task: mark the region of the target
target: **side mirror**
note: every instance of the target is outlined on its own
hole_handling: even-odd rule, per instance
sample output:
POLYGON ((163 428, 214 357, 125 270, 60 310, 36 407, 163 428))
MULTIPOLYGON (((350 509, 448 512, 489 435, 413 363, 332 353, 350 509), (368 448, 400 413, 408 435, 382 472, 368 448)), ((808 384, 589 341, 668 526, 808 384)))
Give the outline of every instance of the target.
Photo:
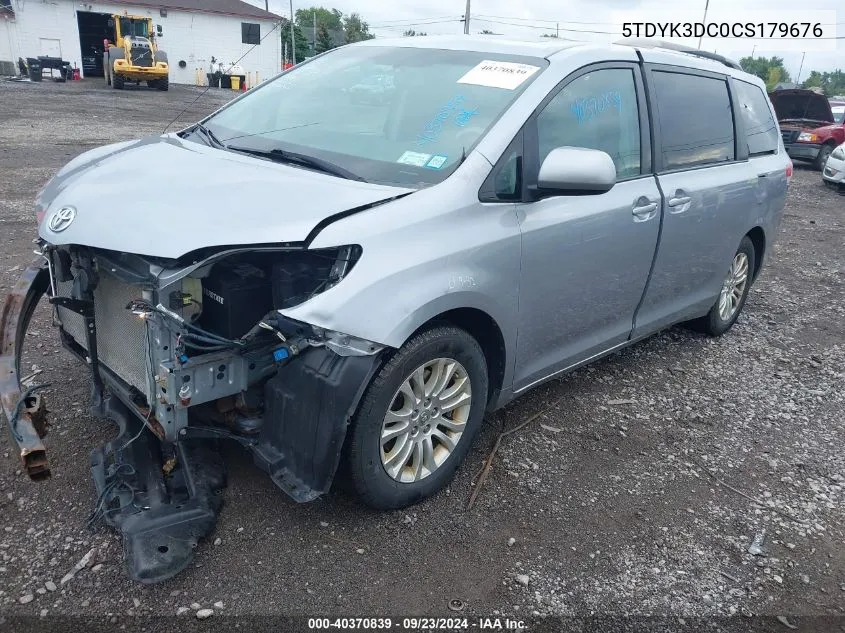
POLYGON ((111 29, 112 28, 115 26, 115 20, 112 18, 111 17, 108 21, 108 25, 111 29))
POLYGON ((541 165, 538 176, 537 192, 540 196, 561 193, 603 193, 610 190, 616 184, 616 169, 613 161, 609 154, 599 150, 575 147, 560 147, 551 151, 541 165))

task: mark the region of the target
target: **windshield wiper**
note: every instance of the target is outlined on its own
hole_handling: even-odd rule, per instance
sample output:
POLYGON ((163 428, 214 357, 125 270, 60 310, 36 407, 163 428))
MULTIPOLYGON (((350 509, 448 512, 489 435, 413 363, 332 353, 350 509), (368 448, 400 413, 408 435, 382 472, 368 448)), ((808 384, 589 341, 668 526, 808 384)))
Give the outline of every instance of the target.
POLYGON ((277 162, 294 164, 346 179, 365 182, 364 178, 338 165, 320 158, 280 149, 265 150, 228 145, 223 147, 229 150, 269 159, 277 162))
POLYGON ((227 148, 216 136, 211 130, 206 127, 201 123, 197 123, 194 127, 194 131, 200 131, 205 138, 209 143, 210 146, 220 148, 227 148))

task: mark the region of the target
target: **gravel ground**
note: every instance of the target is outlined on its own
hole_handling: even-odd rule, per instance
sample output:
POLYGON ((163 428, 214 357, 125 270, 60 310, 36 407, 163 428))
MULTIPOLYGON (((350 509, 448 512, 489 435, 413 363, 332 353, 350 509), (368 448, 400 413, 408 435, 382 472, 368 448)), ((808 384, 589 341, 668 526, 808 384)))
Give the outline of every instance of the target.
MULTIPOLYGON (((7 433, 0 433, 0 620, 26 615, 29 627, 55 628, 69 616, 90 618, 110 626, 170 632, 174 614, 192 625, 200 608, 214 611, 201 627, 244 622, 227 616, 328 615, 451 615, 449 600, 461 600, 464 615, 535 616, 653 615, 672 618, 674 624, 722 617, 771 616, 774 630, 787 631, 798 622, 819 631, 822 622, 801 617, 839 616, 837 627, 845 624, 845 482, 843 369, 845 362, 845 198, 823 187, 818 173, 797 166, 778 241, 735 329, 715 341, 677 327, 538 389, 490 418, 454 485, 428 502, 404 511, 374 514, 341 490, 308 505, 294 504, 235 447, 227 450, 230 479, 216 533, 200 545, 193 565, 173 580, 157 586, 141 586, 126 579, 118 537, 106 528, 85 529, 94 499, 87 454, 113 431, 87 416, 88 385, 84 370, 59 345, 42 305, 28 338, 25 366, 53 385, 46 393, 54 414, 47 443, 54 477, 43 484, 30 483, 22 473, 7 433), (472 510, 466 510, 474 482, 499 431, 533 418, 525 428, 505 438, 472 510), (66 583, 60 580, 91 551, 87 565, 66 583)), ((185 124, 220 105, 232 95, 215 89, 192 104, 200 90, 176 86, 168 93, 145 90, 111 91, 91 82, 28 84, 0 84, 0 294, 11 286, 30 259, 35 226, 31 201, 41 184, 74 155, 98 145, 158 132, 187 105, 185 124)), ((126 195, 160 196, 151 182, 126 195)))

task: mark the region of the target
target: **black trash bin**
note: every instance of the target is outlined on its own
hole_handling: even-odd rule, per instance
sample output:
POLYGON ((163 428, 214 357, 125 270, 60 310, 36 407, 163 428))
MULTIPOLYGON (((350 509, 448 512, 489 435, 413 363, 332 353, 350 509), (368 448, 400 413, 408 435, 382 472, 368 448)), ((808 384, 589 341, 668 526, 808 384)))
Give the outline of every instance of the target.
POLYGON ((207 73, 208 86, 218 88, 220 87, 220 76, 215 73, 207 73))
POLYGON ((27 58, 28 74, 31 81, 42 81, 42 68, 40 60, 33 58, 27 58))
POLYGON ((228 75, 223 74, 220 78, 220 87, 226 89, 231 89, 231 77, 228 75))

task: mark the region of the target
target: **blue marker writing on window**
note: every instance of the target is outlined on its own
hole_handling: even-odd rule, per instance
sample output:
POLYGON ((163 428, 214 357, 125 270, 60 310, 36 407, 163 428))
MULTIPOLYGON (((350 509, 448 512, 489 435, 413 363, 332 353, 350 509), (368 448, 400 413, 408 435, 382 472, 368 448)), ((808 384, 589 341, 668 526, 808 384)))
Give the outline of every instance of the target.
POLYGON ((426 123, 422 132, 417 136, 416 145, 421 146, 435 141, 439 136, 445 123, 449 120, 455 111, 460 108, 465 100, 462 95, 455 95, 443 106, 438 111, 433 118, 426 123))
POLYGON ((600 115, 610 109, 614 109, 618 112, 622 112, 622 104, 623 100, 621 94, 617 91, 609 91, 601 95, 588 97, 573 101, 570 105, 570 110, 580 124, 600 115))

